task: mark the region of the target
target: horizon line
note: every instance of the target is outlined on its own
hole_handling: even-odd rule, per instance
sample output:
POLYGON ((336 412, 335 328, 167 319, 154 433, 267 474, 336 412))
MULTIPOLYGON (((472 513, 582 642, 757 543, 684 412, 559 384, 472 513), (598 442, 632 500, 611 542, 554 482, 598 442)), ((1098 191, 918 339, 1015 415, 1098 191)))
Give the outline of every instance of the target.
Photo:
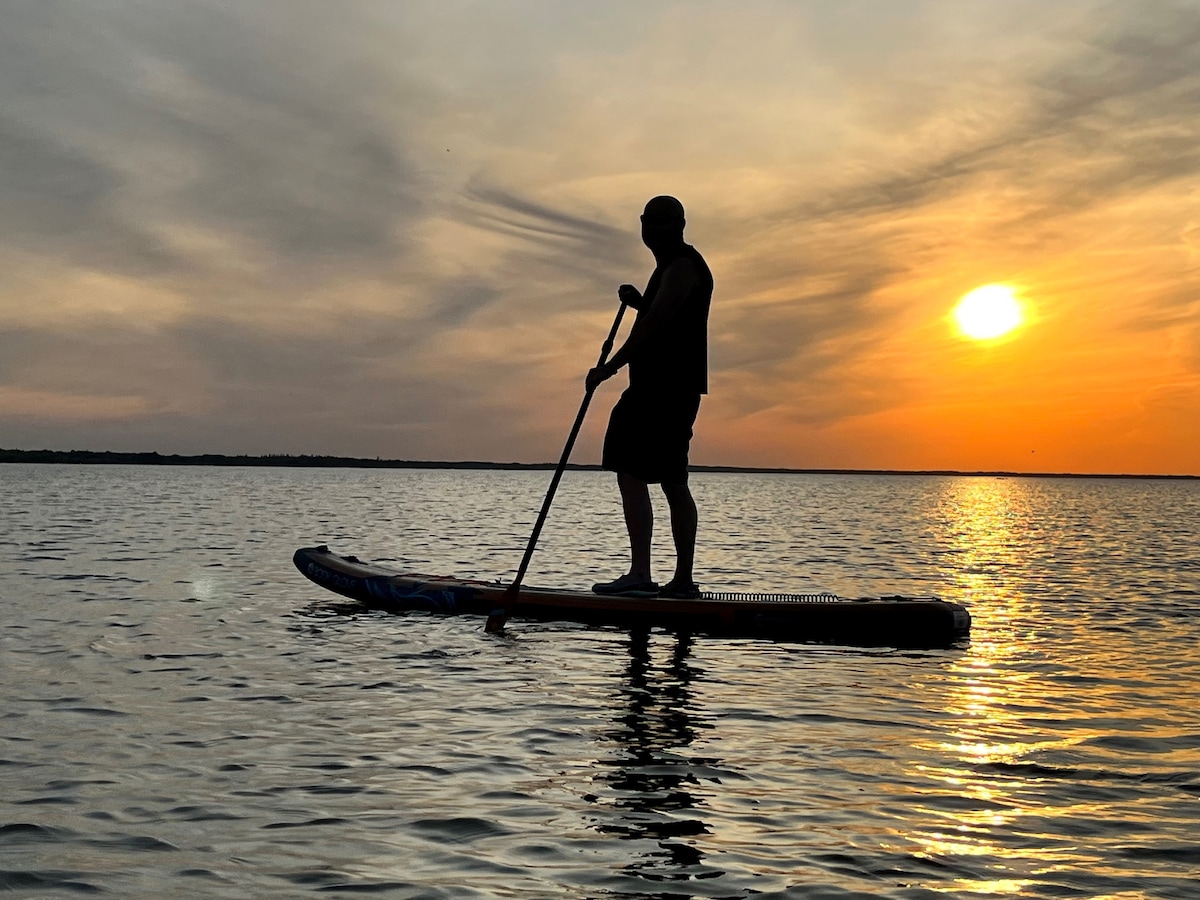
MULTIPOLYGON (((308 468, 383 468, 517 470, 554 470, 558 465, 548 462, 528 463, 473 460, 410 460, 338 456, 323 454, 163 454, 157 451, 24 450, 0 448, 0 463, 72 464, 91 465, 100 464, 283 467, 308 468)), ((796 467, 709 465, 689 464, 689 471, 697 473, 894 475, 1055 478, 1143 479, 1162 480, 1200 480, 1200 474, 1025 472, 1006 470, 803 468, 796 467)), ((604 471, 599 464, 567 463, 566 468, 578 471, 604 471)))

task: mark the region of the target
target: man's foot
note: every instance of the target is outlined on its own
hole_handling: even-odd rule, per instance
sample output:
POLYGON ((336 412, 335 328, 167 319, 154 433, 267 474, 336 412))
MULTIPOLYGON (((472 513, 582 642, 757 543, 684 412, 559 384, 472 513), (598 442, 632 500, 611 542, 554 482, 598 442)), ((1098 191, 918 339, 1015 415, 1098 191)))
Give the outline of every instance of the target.
POLYGON ((650 597, 657 596, 659 592, 659 586, 654 582, 632 574, 626 574, 610 582, 593 584, 592 591, 597 594, 606 595, 635 596, 650 597))
POLYGON ((698 585, 693 582, 679 582, 673 580, 662 587, 658 596, 667 599, 693 600, 701 598, 701 591, 698 585))

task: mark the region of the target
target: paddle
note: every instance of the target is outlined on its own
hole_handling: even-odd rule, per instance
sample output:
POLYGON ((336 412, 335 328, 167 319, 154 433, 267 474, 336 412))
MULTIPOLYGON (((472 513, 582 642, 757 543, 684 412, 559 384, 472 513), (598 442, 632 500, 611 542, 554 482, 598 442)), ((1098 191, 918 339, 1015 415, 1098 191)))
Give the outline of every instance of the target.
MULTIPOLYGON (((520 587, 563 474, 595 389, 591 387, 586 390, 573 426, 554 474, 513 583, 507 588, 501 600, 501 606, 492 610, 488 617, 485 629, 487 633, 496 633, 502 630, 518 597, 520 587)), ((597 366, 604 365, 611 351, 627 305, 622 302, 601 351, 597 366)))

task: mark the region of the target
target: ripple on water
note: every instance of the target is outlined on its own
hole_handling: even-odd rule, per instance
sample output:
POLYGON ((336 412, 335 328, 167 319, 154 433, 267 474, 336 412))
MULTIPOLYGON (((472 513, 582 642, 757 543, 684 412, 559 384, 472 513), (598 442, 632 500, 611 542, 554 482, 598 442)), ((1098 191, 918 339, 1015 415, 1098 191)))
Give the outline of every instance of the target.
POLYGON ((83 874, 69 870, 14 870, 0 869, 0 889, 8 891, 27 891, 63 893, 69 894, 78 893, 101 893, 102 888, 84 879, 83 874))
MULTIPOLYGON (((1200 559, 1189 524, 1200 518, 1200 490, 1188 484, 931 477, 697 476, 693 486, 703 513, 701 578, 731 589, 935 594, 969 604, 976 624, 970 646, 932 653, 801 647, 516 622, 504 641, 482 636, 479 621, 367 613, 307 584, 290 567, 296 545, 319 543, 405 567, 487 578, 511 577, 547 473, 9 467, 21 490, 0 494, 0 520, 14 523, 13 566, 0 572, 8 613, 0 634, 8 690, 0 699, 1 888, 33 896, 74 894, 291 897, 304 893, 409 897, 845 897, 1021 896, 1191 897, 1196 869, 1195 805, 1200 795, 1200 715, 1187 690, 1199 677, 1200 559)), ((587 585, 624 562, 619 509, 606 476, 574 472, 563 483, 528 582, 587 585)), ((658 530, 655 558, 670 560, 668 529, 658 530)))

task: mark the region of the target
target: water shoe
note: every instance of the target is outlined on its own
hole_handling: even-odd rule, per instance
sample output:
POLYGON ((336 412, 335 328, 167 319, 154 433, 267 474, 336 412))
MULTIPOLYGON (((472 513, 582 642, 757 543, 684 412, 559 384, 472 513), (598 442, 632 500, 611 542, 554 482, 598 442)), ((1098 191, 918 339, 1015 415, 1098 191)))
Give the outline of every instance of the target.
POLYGON ((644 597, 653 597, 658 595, 659 587, 657 583, 643 579, 637 576, 626 574, 610 582, 593 584, 592 590, 595 594, 644 597))

